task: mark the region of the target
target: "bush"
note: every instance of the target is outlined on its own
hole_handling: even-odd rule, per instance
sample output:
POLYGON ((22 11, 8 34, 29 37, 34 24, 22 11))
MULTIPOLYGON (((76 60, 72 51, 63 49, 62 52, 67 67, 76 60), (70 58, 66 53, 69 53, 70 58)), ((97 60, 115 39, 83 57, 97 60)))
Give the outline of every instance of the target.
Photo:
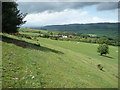
POLYGON ((41 37, 45 38, 49 38, 50 37, 49 34, 43 34, 43 36, 41 37))
POLYGON ((103 37, 101 38, 97 41, 97 43, 102 44, 109 44, 110 42, 111 41, 107 39, 109 38, 103 37))
POLYGON ((58 37, 57 36, 56 36, 49 37, 53 40, 58 40, 58 37))
POLYGON ((107 44, 100 44, 98 48, 98 53, 99 51, 100 55, 107 54, 109 54, 109 48, 107 44))

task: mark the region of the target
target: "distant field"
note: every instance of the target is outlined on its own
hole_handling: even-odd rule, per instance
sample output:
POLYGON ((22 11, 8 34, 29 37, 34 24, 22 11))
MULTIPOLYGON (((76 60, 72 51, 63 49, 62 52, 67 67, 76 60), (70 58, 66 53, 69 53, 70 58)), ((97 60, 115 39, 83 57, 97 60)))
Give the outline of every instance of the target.
MULTIPOLYGON (((77 33, 80 32, 78 33, 89 34, 93 34, 99 37, 103 37, 104 36, 114 39, 118 39, 118 31, 116 30, 111 30, 107 31, 103 30, 80 30, 82 31, 77 31, 77 33)), ((62 30, 48 30, 46 31, 51 31, 55 32, 55 31, 59 32, 62 30)), ((75 30, 71 31, 66 30, 66 31, 61 31, 63 32, 75 32, 73 31, 75 30)))
MULTIPOLYGON (((60 41, 43 38, 38 38, 40 45, 41 46, 35 46, 36 40, 22 38, 10 35, 5 34, 4 36, 8 37, 10 39, 6 39, 2 41, 2 47, 3 51, 2 55, 3 69, 3 82, 2 84, 3 88, 55 88, 117 88, 118 86, 118 47, 110 46, 109 45, 110 50, 110 54, 106 57, 100 56, 98 55, 97 50, 98 44, 85 43, 81 42, 65 41, 60 41), (97 67, 98 64, 100 64, 104 67, 104 71, 99 70, 97 67), (14 42, 11 41, 13 40, 14 42)), ((26 34, 31 36, 29 32, 26 34)))
MULTIPOLYGON (((29 36, 36 36, 40 35, 39 32, 46 33, 50 32, 49 31, 41 30, 34 29, 24 28, 20 28, 19 31, 19 33, 28 35, 29 36)), ((59 32, 55 31, 54 30, 53 34, 57 34, 59 32)))
POLYGON ((104 31, 106 30, 92 30, 88 31, 82 30, 84 31, 80 31, 81 33, 90 34, 94 34, 99 37, 101 37, 105 36, 110 38, 117 39, 118 37, 118 31, 116 30, 112 30, 106 31, 108 30, 104 31))

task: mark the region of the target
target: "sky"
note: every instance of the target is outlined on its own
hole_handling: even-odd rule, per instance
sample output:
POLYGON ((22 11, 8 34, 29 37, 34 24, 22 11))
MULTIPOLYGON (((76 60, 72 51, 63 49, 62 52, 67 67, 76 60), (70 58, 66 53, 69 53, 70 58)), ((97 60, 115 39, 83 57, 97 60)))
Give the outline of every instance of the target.
POLYGON ((24 2, 18 1, 18 9, 20 9, 20 11, 24 13, 28 13, 24 20, 27 21, 23 26, 26 27, 37 27, 49 25, 55 25, 72 24, 80 24, 93 23, 110 22, 110 23, 114 22, 118 22, 118 3, 116 2, 58 2, 60 1, 56 2, 24 2))

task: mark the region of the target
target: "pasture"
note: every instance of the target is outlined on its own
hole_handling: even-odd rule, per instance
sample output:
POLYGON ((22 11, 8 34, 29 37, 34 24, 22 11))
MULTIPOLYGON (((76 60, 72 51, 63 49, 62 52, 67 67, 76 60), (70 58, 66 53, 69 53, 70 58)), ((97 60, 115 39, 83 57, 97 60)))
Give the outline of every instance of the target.
MULTIPOLYGON (((3 88, 117 88, 118 86, 118 47, 113 46, 109 46, 110 50, 110 54, 106 56, 102 56, 98 55, 97 50, 98 44, 87 43, 70 41, 64 41, 54 40, 38 37, 37 38, 38 42, 34 39, 28 39, 15 36, 6 34, 3 34, 4 37, 2 41, 2 58, 3 72, 2 76, 3 80, 2 85, 3 88), (102 65, 104 71, 99 70, 97 67, 98 63, 102 65), (41 46, 36 46, 35 44, 39 42, 41 46)), ((29 35, 29 33, 26 34, 29 35)))

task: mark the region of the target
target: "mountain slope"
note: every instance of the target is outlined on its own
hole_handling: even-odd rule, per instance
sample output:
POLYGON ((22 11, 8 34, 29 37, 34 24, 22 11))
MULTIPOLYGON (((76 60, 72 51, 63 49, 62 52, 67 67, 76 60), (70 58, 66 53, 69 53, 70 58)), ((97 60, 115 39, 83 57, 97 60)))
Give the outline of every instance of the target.
POLYGON ((3 84, 2 82, 3 88, 13 87, 22 88, 34 88, 32 87, 39 88, 117 88, 118 84, 118 78, 116 77, 118 73, 118 56, 117 52, 118 48, 116 47, 110 46, 110 52, 109 56, 113 58, 99 56, 96 51, 98 45, 96 44, 77 42, 59 41, 42 38, 39 38, 39 42, 41 46, 36 46, 33 44, 37 42, 36 41, 23 38, 19 38, 15 36, 9 35, 6 36, 13 40, 13 42, 12 42, 5 40, 2 41, 3 45, 2 50, 3 48, 3 84), (97 67, 98 64, 100 64, 104 67, 104 71, 99 70, 97 67), (16 40, 20 42, 15 43, 16 40))

